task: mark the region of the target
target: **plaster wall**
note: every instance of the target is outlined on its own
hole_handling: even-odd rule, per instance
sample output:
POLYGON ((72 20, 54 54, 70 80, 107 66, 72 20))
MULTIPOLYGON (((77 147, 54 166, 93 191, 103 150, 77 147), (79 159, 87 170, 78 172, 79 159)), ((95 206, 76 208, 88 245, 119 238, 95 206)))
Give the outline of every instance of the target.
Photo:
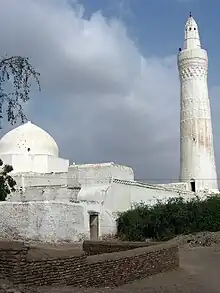
MULTIPOLYGON (((78 194, 77 198, 80 202, 85 204, 85 210, 89 211, 90 210, 96 211, 100 216, 100 237, 110 234, 116 234, 116 220, 118 216, 118 212, 122 212, 131 208, 133 204, 143 202, 150 205, 155 204, 158 199, 165 200, 169 198, 182 196, 188 199, 196 195, 193 193, 179 189, 179 184, 169 186, 161 186, 139 183, 141 182, 119 180, 117 179, 113 179, 110 181, 106 181, 105 184, 93 184, 92 186, 82 185, 81 189, 78 194)), ((187 183, 180 184, 186 187, 187 183)), ((85 215, 87 218, 89 223, 89 217, 85 215)))
POLYGON ((152 205, 156 203, 157 200, 167 200, 168 198, 172 198, 182 196, 186 198, 186 199, 190 198, 195 195, 194 193, 186 192, 180 190, 170 189, 170 190, 165 188, 153 185, 146 184, 135 182, 128 182, 114 179, 111 186, 107 191, 105 198, 104 205, 105 209, 112 211, 112 213, 122 212, 131 208, 133 204, 142 202, 146 204, 152 205))
POLYGON ((69 162, 69 160, 64 159, 51 156, 48 156, 48 169, 47 171, 48 173, 53 172, 68 172, 69 162))
POLYGON ((77 178, 78 182, 82 185, 92 185, 97 183, 101 183, 105 181, 114 177, 123 180, 134 180, 134 175, 133 171, 130 167, 118 165, 116 165, 113 163, 104 163, 100 164, 91 164, 75 165, 71 165, 69 168, 69 176, 77 178))
POLYGON ((23 173, 19 174, 14 174, 13 177, 17 183, 16 187, 17 191, 8 196, 7 201, 34 201, 51 200, 55 200, 67 202, 71 202, 76 201, 78 193, 80 189, 79 185, 77 183, 74 179, 68 180, 68 173, 53 173, 49 174, 27 173, 23 173), (71 182, 71 186, 66 185, 69 182, 71 182))
POLYGON ((181 181, 186 181, 195 180, 196 190, 201 191, 206 189, 209 190, 218 190, 217 178, 214 154, 213 138, 211 117, 210 102, 208 94, 207 76, 208 72, 208 59, 207 52, 202 49, 198 48, 196 49, 187 49, 180 52, 178 56, 178 63, 181 86, 181 99, 180 142, 180 160, 181 164, 180 173, 180 177, 181 181))
POLYGON ((107 180, 105 180, 107 181, 101 184, 94 184, 90 186, 86 185, 82 185, 77 198, 79 201, 96 202, 100 203, 104 202, 106 194, 108 190, 111 186, 111 181, 107 180))
POLYGON ((90 213, 97 213, 99 217, 99 237, 103 237, 103 236, 116 233, 116 227, 115 216, 111 213, 113 212, 106 207, 105 208, 104 202, 106 198, 108 190, 109 189, 111 185, 109 184, 96 184, 98 185, 88 187, 90 186, 82 186, 77 196, 77 201, 81 203, 84 207, 85 213, 84 215, 85 219, 85 223, 86 235, 89 235, 90 231, 89 219, 90 213))
POLYGON ((66 204, 59 202, 51 202, 46 201, 42 202, 29 202, 25 203, 17 202, 0 202, 0 225, 1 237, 16 239, 37 240, 35 241, 52 242, 67 241, 76 242, 81 241, 81 235, 85 235, 84 208, 81 204, 73 203, 66 204))
POLYGON ((10 155, 4 154, 6 155, 0 155, 0 159, 2 160, 5 165, 11 165, 11 167, 13 163, 12 158, 12 156, 10 155))
POLYGON ((56 243, 61 241, 76 242, 82 242, 83 240, 90 239, 90 213, 97 213, 99 219, 98 223, 99 237, 101 238, 109 234, 116 234, 116 224, 115 219, 110 211, 106 210, 102 204, 93 202, 73 202, 75 203, 53 201, 42 199, 45 201, 11 202, 9 201, 0 203, 0 225, 1 237, 9 239, 18 239, 56 243))
POLYGON ((79 190, 80 189, 70 189, 64 186, 54 186, 50 187, 46 186, 41 186, 43 187, 29 187, 22 191, 19 190, 11 194, 7 197, 7 201, 13 202, 17 202, 22 201, 20 202, 37 201, 45 201, 43 200, 50 201, 56 201, 67 202, 67 203, 76 201, 79 190))
POLYGON ((190 187, 188 182, 176 182, 176 183, 160 184, 156 184, 156 186, 161 187, 169 188, 173 188, 175 190, 190 191, 190 187))
POLYGON ((46 155, 40 154, 42 155, 20 154, 11 154, 13 155, 6 154, 2 154, 0 157, 3 161, 5 164, 9 164, 13 166, 13 170, 12 174, 26 172, 46 173, 55 172, 68 172, 69 161, 64 159, 55 157, 50 155, 46 155))
POLYGON ((19 174, 13 174, 13 178, 14 178, 18 186, 21 186, 22 188, 33 187, 43 187, 48 186, 46 187, 57 186, 67 186, 67 182, 68 174, 66 173, 53 173, 49 174, 43 173, 45 174, 33 173, 21 173, 19 174))

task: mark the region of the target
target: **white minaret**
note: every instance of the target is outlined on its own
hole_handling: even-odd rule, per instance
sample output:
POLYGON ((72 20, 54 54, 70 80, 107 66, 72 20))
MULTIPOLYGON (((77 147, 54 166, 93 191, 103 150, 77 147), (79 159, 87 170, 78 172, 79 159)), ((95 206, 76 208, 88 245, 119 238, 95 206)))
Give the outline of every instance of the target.
POLYGON ((208 94, 207 76, 208 70, 208 61, 207 52, 201 48, 200 38, 197 24, 190 13, 190 16, 185 25, 185 31, 184 48, 179 50, 178 59, 178 66, 180 79, 181 97, 180 130, 180 180, 183 182, 190 182, 191 190, 194 191, 201 191, 208 190, 213 192, 218 191, 218 186, 214 153, 212 127, 210 105, 210 100, 208 94))

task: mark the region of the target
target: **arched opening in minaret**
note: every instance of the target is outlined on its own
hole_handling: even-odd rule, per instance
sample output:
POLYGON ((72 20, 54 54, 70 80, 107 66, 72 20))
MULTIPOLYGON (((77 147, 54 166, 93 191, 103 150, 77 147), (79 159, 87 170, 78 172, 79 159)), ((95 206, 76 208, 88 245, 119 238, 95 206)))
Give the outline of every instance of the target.
POLYGON ((196 192, 195 180, 193 179, 191 179, 190 182, 191 191, 194 192, 196 192))

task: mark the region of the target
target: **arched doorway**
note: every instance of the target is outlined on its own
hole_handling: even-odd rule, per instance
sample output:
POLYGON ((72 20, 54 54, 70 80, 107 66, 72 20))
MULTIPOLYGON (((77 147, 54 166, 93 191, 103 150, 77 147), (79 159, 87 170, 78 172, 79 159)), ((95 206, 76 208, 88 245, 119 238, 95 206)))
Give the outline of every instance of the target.
POLYGON ((191 179, 190 182, 191 191, 194 192, 196 192, 196 188, 195 181, 194 179, 191 179))

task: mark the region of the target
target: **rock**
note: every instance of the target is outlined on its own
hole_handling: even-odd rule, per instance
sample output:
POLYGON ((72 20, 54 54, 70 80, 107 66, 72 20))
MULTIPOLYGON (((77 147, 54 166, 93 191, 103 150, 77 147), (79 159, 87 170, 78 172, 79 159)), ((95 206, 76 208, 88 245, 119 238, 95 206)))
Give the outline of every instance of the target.
POLYGON ((220 232, 200 232, 198 233, 186 235, 180 235, 176 237, 171 240, 170 241, 179 245, 187 245, 190 247, 195 247, 202 246, 206 247, 209 246, 220 245, 220 232))

